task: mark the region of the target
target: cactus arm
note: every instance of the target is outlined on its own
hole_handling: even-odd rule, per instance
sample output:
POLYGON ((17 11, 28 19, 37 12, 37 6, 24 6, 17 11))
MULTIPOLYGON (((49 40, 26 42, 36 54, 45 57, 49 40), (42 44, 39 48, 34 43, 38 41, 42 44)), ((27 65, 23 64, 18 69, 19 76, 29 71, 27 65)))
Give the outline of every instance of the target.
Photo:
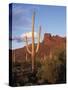
POLYGON ((38 42, 36 50, 36 54, 38 52, 40 44, 40 37, 41 29, 41 25, 40 27, 38 37, 38 42))
POLYGON ((32 53, 29 49, 28 46, 27 36, 26 38, 26 48, 29 54, 33 54, 32 53))

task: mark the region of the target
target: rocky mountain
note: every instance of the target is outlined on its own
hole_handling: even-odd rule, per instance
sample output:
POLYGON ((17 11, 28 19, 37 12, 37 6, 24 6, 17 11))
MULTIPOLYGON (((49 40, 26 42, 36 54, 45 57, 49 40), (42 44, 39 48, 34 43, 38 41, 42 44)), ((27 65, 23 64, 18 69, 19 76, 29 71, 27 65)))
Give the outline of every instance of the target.
MULTIPOLYGON (((61 37, 57 35, 55 36, 53 36, 49 33, 45 33, 44 36, 43 40, 40 44, 40 47, 38 53, 37 52, 36 57, 41 58, 39 59, 43 60, 48 56, 51 58, 54 52, 58 50, 60 50, 64 48, 66 48, 66 37, 61 37)), ((14 50, 10 51, 12 50, 8 51, 12 53, 12 55, 11 57, 13 58, 11 59, 19 62, 21 62, 25 60, 27 59, 25 58, 31 59, 31 55, 29 54, 28 53, 25 46, 22 48, 21 48, 14 50)), ((31 49, 31 45, 29 45, 30 51, 31 49)), ((35 46, 36 46, 36 45, 35 44, 35 46)))

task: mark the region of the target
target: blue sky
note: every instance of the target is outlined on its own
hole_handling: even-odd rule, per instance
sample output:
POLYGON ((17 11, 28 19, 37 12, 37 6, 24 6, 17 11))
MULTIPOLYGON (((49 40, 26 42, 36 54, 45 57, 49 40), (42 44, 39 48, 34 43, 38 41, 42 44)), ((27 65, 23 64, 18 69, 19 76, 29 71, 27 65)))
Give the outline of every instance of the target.
MULTIPOLYGON (((12 4, 12 37, 18 37, 22 35, 22 34, 27 32, 31 32, 32 28, 32 15, 35 10, 36 15, 35 13, 35 32, 38 32, 39 25, 41 25, 42 29, 41 32, 41 36, 43 39, 44 33, 51 33, 53 35, 67 36, 65 35, 66 33, 66 7, 62 6, 53 6, 43 5, 39 5, 23 4, 12 4)), ((20 48, 24 46, 25 44, 25 42, 20 42, 12 41, 12 47, 13 49, 18 48, 20 48)))

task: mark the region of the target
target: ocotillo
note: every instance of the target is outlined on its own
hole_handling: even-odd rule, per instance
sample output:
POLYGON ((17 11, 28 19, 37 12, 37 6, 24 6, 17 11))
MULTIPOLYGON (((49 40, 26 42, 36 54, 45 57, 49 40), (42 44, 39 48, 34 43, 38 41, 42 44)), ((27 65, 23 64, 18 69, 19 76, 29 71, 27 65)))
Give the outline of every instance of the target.
POLYGON ((41 27, 40 25, 38 36, 38 42, 36 50, 35 51, 34 38, 34 21, 35 17, 35 13, 34 11, 32 18, 32 51, 29 50, 28 46, 27 35, 26 38, 26 48, 29 54, 31 54, 32 60, 32 72, 34 72, 34 66, 35 58, 35 54, 38 52, 40 43, 40 37, 41 27))

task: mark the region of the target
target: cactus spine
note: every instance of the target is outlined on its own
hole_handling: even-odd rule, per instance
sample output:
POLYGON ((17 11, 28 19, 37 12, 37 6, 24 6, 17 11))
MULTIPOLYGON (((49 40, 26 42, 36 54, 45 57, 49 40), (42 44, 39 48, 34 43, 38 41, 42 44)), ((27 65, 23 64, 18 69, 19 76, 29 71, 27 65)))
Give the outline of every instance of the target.
POLYGON ((28 53, 31 54, 32 60, 32 72, 34 72, 35 66, 34 68, 35 62, 35 54, 38 52, 40 43, 40 37, 41 27, 40 25, 38 36, 38 42, 36 50, 35 51, 34 38, 34 21, 35 17, 35 13, 34 11, 32 18, 32 51, 29 50, 28 46, 27 35, 26 38, 26 48, 28 53))

